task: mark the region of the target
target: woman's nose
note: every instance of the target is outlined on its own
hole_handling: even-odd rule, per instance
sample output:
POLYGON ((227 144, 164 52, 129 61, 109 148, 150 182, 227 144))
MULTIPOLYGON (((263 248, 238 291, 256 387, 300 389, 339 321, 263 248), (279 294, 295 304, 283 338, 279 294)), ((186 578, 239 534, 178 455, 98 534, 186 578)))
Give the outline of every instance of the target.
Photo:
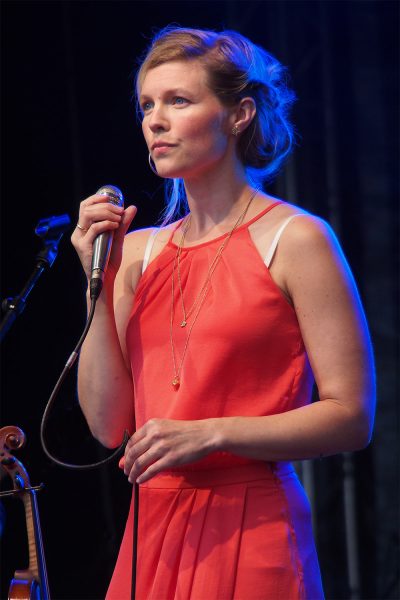
POLYGON ((162 130, 168 130, 169 124, 166 112, 165 107, 159 106, 154 106, 154 107, 151 113, 149 121, 149 125, 150 129, 154 132, 162 130))

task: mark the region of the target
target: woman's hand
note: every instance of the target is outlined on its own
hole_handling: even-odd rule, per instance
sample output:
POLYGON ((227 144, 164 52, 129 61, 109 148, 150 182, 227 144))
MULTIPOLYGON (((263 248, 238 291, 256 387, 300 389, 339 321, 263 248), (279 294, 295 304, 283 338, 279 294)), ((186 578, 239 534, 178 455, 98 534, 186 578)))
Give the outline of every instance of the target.
POLYGON ((216 419, 186 421, 161 419, 151 419, 131 437, 126 446, 124 456, 120 461, 119 465, 124 471, 131 483, 143 483, 162 471, 199 460, 214 450, 217 434, 216 419))
POLYGON ((76 227, 71 237, 71 241, 77 252, 88 280, 90 279, 91 273, 91 265, 93 250, 93 244, 96 237, 100 234, 106 231, 114 231, 114 238, 110 257, 108 270, 114 277, 121 264, 123 239, 130 224, 137 211, 136 207, 130 206, 125 209, 114 204, 108 201, 108 196, 101 194, 95 194, 81 202, 78 222, 81 227, 76 227))

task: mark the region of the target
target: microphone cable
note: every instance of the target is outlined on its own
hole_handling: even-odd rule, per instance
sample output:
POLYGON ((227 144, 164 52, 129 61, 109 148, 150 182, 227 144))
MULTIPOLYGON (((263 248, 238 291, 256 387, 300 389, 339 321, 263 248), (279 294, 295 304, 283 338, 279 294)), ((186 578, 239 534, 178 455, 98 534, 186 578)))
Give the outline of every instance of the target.
MULTIPOLYGON (((43 414, 40 430, 40 438, 42 447, 44 452, 48 458, 59 466, 66 468, 83 470, 96 468, 110 462, 119 456, 122 452, 129 438, 129 432, 125 431, 122 443, 109 457, 97 462, 85 465, 78 465, 65 462, 58 459, 51 454, 46 445, 44 434, 45 428, 47 424, 48 416, 60 389, 65 379, 79 355, 79 352, 90 328, 94 314, 97 300, 102 290, 103 282, 109 259, 113 237, 113 232, 104 232, 96 237, 93 246, 93 252, 91 269, 90 288, 90 305, 88 317, 82 334, 75 348, 69 358, 51 394, 43 414)), ((97 190, 96 194, 107 196, 111 204, 123 207, 124 203, 123 194, 119 188, 110 184, 101 187, 97 190)))
POLYGON ((68 359, 58 380, 56 383, 45 408, 42 419, 40 429, 40 439, 43 451, 50 460, 59 466, 70 469, 79 470, 87 470, 96 468, 102 466, 111 462, 122 454, 126 444, 130 437, 128 431, 124 431, 124 436, 121 445, 109 456, 104 459, 94 463, 84 464, 83 465, 64 462, 53 455, 49 450, 46 443, 44 434, 50 411, 65 379, 69 373, 79 355, 79 352, 90 328, 94 315, 97 299, 96 295, 91 295, 91 302, 88 317, 82 334, 76 346, 68 359))
MULTIPOLYGON (((48 419, 49 414, 60 389, 65 379, 79 355, 79 352, 90 328, 94 315, 98 294, 91 291, 91 302, 88 317, 82 334, 76 346, 68 359, 58 380, 51 394, 44 411, 40 428, 40 437, 42 448, 47 457, 54 463, 61 467, 73 470, 81 470, 79 471, 94 469, 105 465, 113 461, 121 455, 129 439, 129 432, 125 430, 123 439, 121 445, 109 456, 104 459, 94 463, 84 464, 73 464, 62 461, 53 455, 48 449, 46 443, 44 434, 48 419)), ((138 540, 139 489, 139 485, 135 482, 133 488, 133 498, 134 506, 133 521, 132 544, 131 591, 131 600, 136 600, 137 566, 138 540)))

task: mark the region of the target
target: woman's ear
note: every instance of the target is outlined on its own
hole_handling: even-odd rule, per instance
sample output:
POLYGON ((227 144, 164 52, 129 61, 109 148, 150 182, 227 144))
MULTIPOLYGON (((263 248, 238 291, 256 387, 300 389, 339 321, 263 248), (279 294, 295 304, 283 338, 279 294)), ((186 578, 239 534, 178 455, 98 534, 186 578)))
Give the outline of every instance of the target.
POLYGON ((241 99, 235 110, 232 112, 231 132, 234 136, 238 136, 239 134, 244 132, 251 123, 255 116, 257 111, 255 102, 252 97, 246 97, 241 99))

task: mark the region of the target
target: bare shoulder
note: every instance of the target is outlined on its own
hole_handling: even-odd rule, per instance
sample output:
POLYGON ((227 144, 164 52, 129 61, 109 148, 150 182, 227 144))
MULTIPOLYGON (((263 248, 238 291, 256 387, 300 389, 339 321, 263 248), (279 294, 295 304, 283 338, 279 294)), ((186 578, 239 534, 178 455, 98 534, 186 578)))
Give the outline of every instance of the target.
POLYGON ((143 271, 143 263, 147 247, 149 242, 153 241, 150 254, 147 258, 149 263, 160 253, 167 243, 176 224, 172 223, 164 227, 152 227, 134 230, 126 235, 124 239, 122 260, 120 269, 117 278, 121 282, 126 289, 130 289, 134 292, 143 271))
POLYGON ((266 208, 272 208, 250 225, 249 230, 255 244, 263 259, 275 248, 272 261, 273 270, 279 286, 282 281, 282 261, 285 255, 292 252, 297 253, 300 247, 304 251, 315 244, 334 239, 334 235, 328 224, 318 217, 313 215, 304 209, 292 204, 281 201, 271 196, 263 195, 257 207, 257 213, 266 208))
POLYGON ((279 252, 282 258, 286 254, 292 259, 296 258, 296 262, 306 257, 313 258, 313 262, 322 256, 321 253, 342 254, 336 235, 329 223, 323 219, 304 210, 292 209, 286 213, 289 218, 281 237, 279 245, 279 252))
POLYGON ((115 293, 120 294, 130 294, 134 293, 142 272, 143 261, 146 245, 150 236, 155 229, 154 227, 135 230, 125 235, 122 252, 122 261, 116 278, 115 287, 115 293))
POLYGON ((312 312, 319 302, 329 304, 327 298, 335 299, 336 305, 351 304, 358 303, 358 294, 352 273, 334 231, 327 221, 317 216, 304 212, 289 222, 281 237, 271 271, 287 295, 295 305, 304 307, 308 306, 312 312))
POLYGON ((155 226, 147 228, 134 230, 125 236, 124 245, 125 251, 143 256, 144 254, 147 243, 152 235, 156 236, 155 242, 164 243, 166 244, 171 234, 178 222, 175 223, 171 223, 162 227, 155 227, 155 226))
POLYGON ((260 199, 260 209, 274 205, 272 210, 269 211, 253 224, 251 225, 251 229, 255 237, 268 236, 268 241, 272 241, 274 236, 279 232, 279 246, 283 249, 293 249, 298 250, 300 245, 304 249, 319 243, 336 243, 336 237, 332 229, 326 221, 319 217, 298 206, 271 196, 263 194, 260 199))
POLYGON ((140 265, 140 270, 142 264, 148 243, 153 235, 155 239, 164 237, 166 236, 161 234, 164 228, 150 227, 149 228, 137 229, 127 234, 124 239, 123 252, 123 265, 133 264, 140 265))
POLYGON ((147 242, 148 242, 149 238, 157 229, 156 227, 148 227, 150 228, 138 229, 130 232, 125 236, 124 241, 124 252, 132 255, 143 256, 147 242))
MULTIPOLYGON (((138 245, 142 243, 141 248, 143 248, 143 242, 145 246, 150 237, 154 236, 151 246, 151 248, 149 248, 150 252, 147 257, 147 265, 151 263, 163 250, 172 236, 177 227, 181 221, 181 219, 177 221, 170 223, 164 226, 157 228, 151 228, 151 230, 145 230, 147 233, 143 240, 141 239, 137 241, 138 245)), ((142 256, 143 258, 143 251, 142 256)))
POLYGON ((259 229, 256 233, 256 245, 261 246, 263 257, 268 255, 268 251, 275 247, 269 267, 270 272, 274 280, 291 302, 294 300, 293 295, 297 287, 296 282, 302 281, 303 285, 317 280, 326 282, 326 278, 349 277, 349 271, 345 258, 332 228, 325 220, 293 204, 282 202, 266 214, 263 220, 270 215, 270 220, 259 224, 259 229), (261 244, 264 238, 263 247, 261 244))

